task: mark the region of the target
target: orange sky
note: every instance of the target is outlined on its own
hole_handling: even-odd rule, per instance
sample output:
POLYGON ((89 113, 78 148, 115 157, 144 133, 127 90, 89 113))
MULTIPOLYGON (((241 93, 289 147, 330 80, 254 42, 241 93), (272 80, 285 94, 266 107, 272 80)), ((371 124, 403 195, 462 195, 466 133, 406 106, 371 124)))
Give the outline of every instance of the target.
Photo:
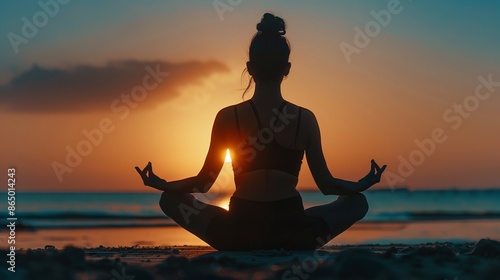
MULTIPOLYGON (((499 57, 487 58, 488 52, 474 45, 469 48, 439 42, 438 38, 451 30, 433 30, 424 26, 412 27, 421 7, 405 7, 395 20, 348 62, 339 47, 342 42, 353 43, 354 28, 371 22, 370 11, 384 9, 384 5, 363 6, 342 4, 330 14, 321 12, 321 7, 305 7, 296 4, 243 4, 224 14, 222 22, 212 6, 180 5, 174 9, 166 4, 122 7, 114 17, 109 6, 95 16, 103 24, 88 26, 71 17, 83 4, 69 5, 28 44, 20 46, 20 54, 10 53, 0 81, 0 129, 2 133, 0 168, 17 167, 18 190, 45 191, 148 191, 132 167, 152 161, 156 172, 168 181, 195 175, 200 169, 208 148, 211 126, 217 111, 223 107, 239 102, 246 79, 241 82, 241 73, 247 58, 247 48, 262 13, 271 10, 284 18, 288 25, 287 37, 292 45, 292 72, 283 85, 284 98, 313 110, 320 124, 325 154, 332 174, 343 179, 357 180, 368 172, 370 158, 389 166, 379 187, 406 185, 412 188, 479 188, 500 186, 499 112, 500 104, 500 86, 483 86, 476 97, 476 89, 486 83, 478 78, 500 82, 499 57), (158 81, 153 76, 149 82, 159 84, 142 98, 126 103, 120 94, 131 94, 156 65, 169 74, 158 81), (82 143, 88 140, 83 131, 91 132, 107 130, 90 146, 82 143), (79 162, 67 163, 68 150, 86 151, 79 162), (423 152, 415 142, 426 144, 423 152), (352 21, 341 13, 351 12, 352 21), (63 173, 54 170, 66 165, 63 173), (68 22, 64 29, 57 23, 68 22), (463 106, 464 112, 460 113, 457 106, 463 106)), ((316 189, 305 161, 299 180, 299 189, 316 189)), ((7 28, 20 29, 20 17, 31 12, 25 6, 16 8, 12 21, 5 19, 7 28)))

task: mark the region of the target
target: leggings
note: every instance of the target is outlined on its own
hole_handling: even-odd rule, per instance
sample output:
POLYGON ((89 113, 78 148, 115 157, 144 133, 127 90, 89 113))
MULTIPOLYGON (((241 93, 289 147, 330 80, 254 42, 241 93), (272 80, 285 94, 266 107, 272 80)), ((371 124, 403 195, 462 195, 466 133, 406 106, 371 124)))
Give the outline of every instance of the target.
POLYGON ((321 246, 331 231, 326 223, 321 217, 309 217, 305 215, 301 196, 296 196, 290 198, 274 201, 265 202, 248 200, 235 197, 231 197, 229 211, 225 214, 213 217, 207 230, 207 240, 216 250, 231 251, 264 250, 278 249, 293 250, 313 250, 321 246))

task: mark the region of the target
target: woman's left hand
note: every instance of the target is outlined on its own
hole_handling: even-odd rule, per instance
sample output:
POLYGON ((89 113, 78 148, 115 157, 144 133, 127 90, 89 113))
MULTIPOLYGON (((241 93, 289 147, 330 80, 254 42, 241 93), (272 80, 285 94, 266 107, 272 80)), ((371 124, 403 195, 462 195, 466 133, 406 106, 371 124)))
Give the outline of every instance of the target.
POLYGON ((138 166, 134 167, 141 177, 143 181, 144 185, 152 187, 159 190, 163 190, 162 186, 167 182, 163 179, 157 176, 153 171, 151 162, 148 162, 148 163, 144 169, 142 171, 138 166))
POLYGON ((382 169, 372 158, 371 163, 371 168, 369 173, 364 177, 360 180, 358 182, 361 186, 362 191, 363 191, 369 188, 380 181, 382 173, 383 173, 387 166, 383 164, 382 169))

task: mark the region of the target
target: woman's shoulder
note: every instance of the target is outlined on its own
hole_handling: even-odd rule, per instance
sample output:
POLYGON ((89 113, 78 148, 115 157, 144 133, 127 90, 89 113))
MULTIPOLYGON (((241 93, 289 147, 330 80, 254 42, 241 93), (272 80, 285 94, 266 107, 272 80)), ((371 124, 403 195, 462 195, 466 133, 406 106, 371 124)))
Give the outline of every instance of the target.
POLYGON ((243 102, 239 102, 241 103, 238 103, 226 106, 219 110, 218 115, 225 116, 229 114, 233 114, 234 115, 235 108, 240 104, 244 103, 243 102))
POLYGON ((301 115, 302 116, 308 119, 311 118, 315 118, 314 115, 314 113, 309 109, 300 105, 293 103, 287 100, 287 103, 291 105, 291 109, 295 111, 300 111, 301 115))
MULTIPOLYGON (((299 112, 300 110, 301 118, 302 118, 306 119, 304 120, 315 120, 315 116, 313 112, 309 109, 307 108, 291 102, 287 100, 287 106, 290 113, 294 114, 299 112)), ((248 102, 248 100, 234 104, 221 108, 217 114, 217 117, 223 119, 234 119, 234 115, 238 112, 236 112, 239 107, 243 104, 248 102)))
POLYGON ((219 110, 220 111, 216 114, 222 117, 223 116, 234 116, 236 112, 235 112, 242 104, 247 103, 248 103, 248 100, 246 100, 241 102, 226 106, 219 110))

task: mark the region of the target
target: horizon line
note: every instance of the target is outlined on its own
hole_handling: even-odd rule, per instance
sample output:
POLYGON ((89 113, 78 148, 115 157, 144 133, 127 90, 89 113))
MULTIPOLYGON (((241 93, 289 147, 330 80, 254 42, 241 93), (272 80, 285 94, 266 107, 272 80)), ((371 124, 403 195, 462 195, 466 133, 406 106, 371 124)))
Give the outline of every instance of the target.
MULTIPOLYGON (((429 191, 483 191, 500 190, 500 186, 490 186, 488 187, 482 187, 470 188, 472 187, 464 188, 457 187, 443 188, 410 188, 406 187, 382 188, 369 189, 364 192, 390 191, 406 191, 410 192, 429 191)), ((90 193, 102 194, 109 193, 126 193, 141 194, 156 193, 156 192, 152 191, 130 191, 122 190, 112 191, 114 190, 95 191, 91 190, 91 191, 80 190, 70 191, 64 191, 56 190, 58 191, 42 190, 24 190, 22 191, 16 191, 16 193, 41 193, 45 194, 52 193, 90 193)), ((307 193, 320 192, 320 190, 297 190, 301 193, 307 193)), ((213 193, 225 193, 230 194, 233 192, 215 192, 213 193)), ((157 192, 159 194, 162 192, 157 192)))

